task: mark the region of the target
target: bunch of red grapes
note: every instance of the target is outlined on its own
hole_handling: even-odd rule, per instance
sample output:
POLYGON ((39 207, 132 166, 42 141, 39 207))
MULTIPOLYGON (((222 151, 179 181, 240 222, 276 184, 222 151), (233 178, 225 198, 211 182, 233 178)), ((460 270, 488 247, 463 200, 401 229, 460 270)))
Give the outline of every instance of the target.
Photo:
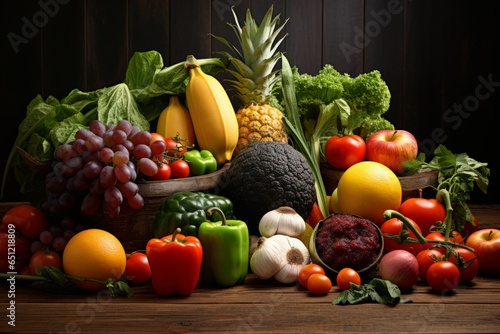
POLYGON ((163 153, 165 149, 165 144, 162 140, 151 143, 152 136, 150 132, 145 131, 125 120, 120 121, 115 125, 105 125, 96 119, 89 123, 89 129, 81 129, 76 132, 74 140, 69 143, 59 146, 56 151, 56 160, 53 164, 53 169, 46 177, 47 200, 42 204, 42 209, 50 215, 63 216, 79 210, 83 216, 92 216, 101 212, 108 217, 115 217, 122 212, 128 212, 142 208, 144 204, 144 199, 139 193, 139 188, 136 182, 139 175, 152 176, 158 172, 158 166, 152 157, 163 153))

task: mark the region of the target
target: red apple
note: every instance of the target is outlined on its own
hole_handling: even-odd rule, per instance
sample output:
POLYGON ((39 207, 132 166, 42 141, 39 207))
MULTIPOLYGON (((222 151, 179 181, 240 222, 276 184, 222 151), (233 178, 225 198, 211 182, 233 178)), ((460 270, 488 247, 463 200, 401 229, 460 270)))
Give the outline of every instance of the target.
POLYGON ((466 245, 473 248, 478 261, 480 274, 491 275, 500 275, 500 261, 498 260, 500 256, 500 229, 488 228, 481 229, 471 234, 466 240, 466 245))
POLYGON ((400 175, 405 171, 401 164, 405 161, 415 159, 418 153, 418 144, 414 136, 410 132, 403 130, 380 130, 369 137, 366 144, 366 160, 382 163, 392 170, 395 174, 400 175))

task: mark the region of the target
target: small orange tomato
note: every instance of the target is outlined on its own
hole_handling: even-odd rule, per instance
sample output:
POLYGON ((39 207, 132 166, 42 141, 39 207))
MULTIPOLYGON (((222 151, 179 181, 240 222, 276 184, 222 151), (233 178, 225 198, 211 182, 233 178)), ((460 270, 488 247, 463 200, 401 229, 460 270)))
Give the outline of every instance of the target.
POLYGON ((301 269, 299 273, 298 278, 300 285, 304 287, 305 288, 307 288, 307 284, 309 277, 313 274, 319 273, 320 274, 325 274, 325 272, 323 268, 319 265, 317 264, 311 263, 306 265, 301 269))
POLYGON ((309 291, 313 294, 326 294, 330 291, 332 287, 332 283, 329 277, 324 274, 316 273, 310 276, 307 282, 307 287, 309 291))
POLYGON ((350 288, 350 284, 351 282, 355 284, 360 285, 361 284, 361 280, 360 276, 356 270, 349 268, 342 268, 337 275, 336 282, 340 290, 346 290, 350 288))

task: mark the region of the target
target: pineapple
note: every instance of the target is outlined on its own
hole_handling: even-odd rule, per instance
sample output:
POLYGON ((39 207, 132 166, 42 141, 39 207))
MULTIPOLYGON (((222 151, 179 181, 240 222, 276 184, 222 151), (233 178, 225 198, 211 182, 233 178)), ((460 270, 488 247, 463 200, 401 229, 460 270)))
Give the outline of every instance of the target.
POLYGON ((286 23, 276 28, 279 21, 279 15, 272 19, 273 6, 271 6, 266 13, 260 25, 257 25, 249 10, 247 10, 245 24, 242 28, 233 9, 233 14, 236 24, 230 24, 240 43, 241 51, 235 46, 222 37, 213 36, 227 46, 233 53, 221 52, 230 62, 236 70, 226 69, 235 79, 228 80, 242 104, 236 113, 239 130, 238 142, 234 152, 235 155, 251 143, 257 141, 273 141, 286 143, 288 139, 282 119, 283 115, 281 111, 269 104, 272 96, 273 87, 279 79, 278 71, 273 69, 276 63, 281 58, 281 53, 276 51, 286 35, 275 43, 276 38, 286 23))

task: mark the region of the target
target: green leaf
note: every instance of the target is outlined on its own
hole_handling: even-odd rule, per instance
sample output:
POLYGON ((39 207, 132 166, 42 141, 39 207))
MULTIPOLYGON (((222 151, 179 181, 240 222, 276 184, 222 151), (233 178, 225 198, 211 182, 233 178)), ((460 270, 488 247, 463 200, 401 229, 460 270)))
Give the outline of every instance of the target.
POLYGON ((389 281, 378 278, 374 278, 369 283, 361 285, 351 284, 349 289, 342 292, 336 297, 332 303, 336 305, 341 304, 357 304, 365 302, 375 302, 383 304, 392 305, 403 303, 412 302, 409 299, 401 298, 401 293, 398 286, 389 281))
POLYGON ((117 124, 120 120, 127 119, 133 124, 141 128, 142 130, 149 131, 149 123, 139 110, 136 102, 127 85, 122 83, 102 90, 102 94, 99 98, 98 105, 98 119, 104 124, 117 124))

